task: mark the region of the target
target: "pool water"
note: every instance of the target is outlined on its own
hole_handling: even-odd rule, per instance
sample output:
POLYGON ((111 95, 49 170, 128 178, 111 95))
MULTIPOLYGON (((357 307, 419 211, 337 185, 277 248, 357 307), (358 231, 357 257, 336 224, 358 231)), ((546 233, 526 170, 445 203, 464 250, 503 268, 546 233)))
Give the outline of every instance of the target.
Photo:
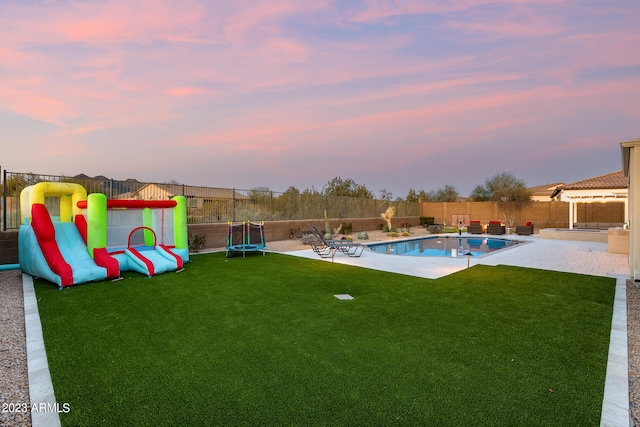
POLYGON ((447 257, 452 257, 452 252, 457 256, 480 256, 503 249, 515 246, 524 242, 515 240, 486 237, 464 237, 442 236, 431 237, 401 241, 369 244, 368 248, 374 252, 404 256, 447 257))

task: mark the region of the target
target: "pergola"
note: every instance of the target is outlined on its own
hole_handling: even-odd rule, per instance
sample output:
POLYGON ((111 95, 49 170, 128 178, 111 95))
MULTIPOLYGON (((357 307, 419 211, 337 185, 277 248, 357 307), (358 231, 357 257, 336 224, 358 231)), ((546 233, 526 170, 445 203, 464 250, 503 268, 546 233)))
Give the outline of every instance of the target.
POLYGON ((551 198, 559 196, 559 201, 564 201, 569 203, 569 229, 573 229, 576 221, 577 223, 577 204, 582 203, 593 203, 624 202, 624 220, 626 224, 629 219, 628 198, 628 180, 623 174, 622 170, 598 176, 581 181, 575 182, 558 188, 551 198))

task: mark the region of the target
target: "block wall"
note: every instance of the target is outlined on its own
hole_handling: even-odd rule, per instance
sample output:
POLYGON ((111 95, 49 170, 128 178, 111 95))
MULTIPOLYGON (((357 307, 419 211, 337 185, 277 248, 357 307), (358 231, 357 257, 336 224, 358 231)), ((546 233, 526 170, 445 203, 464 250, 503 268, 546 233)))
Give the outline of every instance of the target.
POLYGON ((18 264, 18 230, 12 231, 0 232, 0 264, 18 264))

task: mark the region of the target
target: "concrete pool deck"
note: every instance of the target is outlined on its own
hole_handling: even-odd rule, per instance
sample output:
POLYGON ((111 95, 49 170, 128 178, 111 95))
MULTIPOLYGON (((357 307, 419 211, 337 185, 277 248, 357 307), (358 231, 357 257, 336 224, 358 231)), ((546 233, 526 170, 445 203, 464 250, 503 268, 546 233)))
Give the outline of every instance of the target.
MULTIPOLYGON (((338 252, 332 262, 380 270, 432 279, 445 276, 475 265, 506 265, 616 278, 616 286, 611 333, 601 419, 601 426, 630 426, 627 326, 626 281, 630 274, 628 255, 607 253, 607 243, 597 242, 541 239, 537 236, 500 236, 530 242, 479 257, 424 257, 389 255, 365 250, 360 258, 352 258, 338 252)), ((290 255, 314 259, 321 259, 312 249, 286 252, 290 255)), ((323 259, 331 263, 332 259, 323 259)))
MULTIPOLYGON (((535 243, 519 245, 479 257, 421 257, 390 255, 365 250, 360 258, 351 258, 337 251, 334 262, 378 270, 434 279, 453 273, 474 265, 506 265, 609 277, 629 276, 628 255, 612 254, 607 253, 607 243, 578 241, 541 239, 536 236, 499 236, 505 239, 511 239, 535 243)), ((306 258, 319 259, 321 258, 310 249, 288 252, 287 254, 306 258)), ((462 237, 480 237, 463 233, 462 237)), ((497 237, 484 235, 481 237, 497 237)), ((331 262, 330 258, 324 260, 331 262)))

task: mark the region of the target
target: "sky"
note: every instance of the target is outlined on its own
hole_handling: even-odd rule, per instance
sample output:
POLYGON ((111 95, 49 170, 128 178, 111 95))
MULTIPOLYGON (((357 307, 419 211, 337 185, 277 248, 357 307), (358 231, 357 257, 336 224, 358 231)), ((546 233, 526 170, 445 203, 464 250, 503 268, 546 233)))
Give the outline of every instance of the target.
POLYGON ((561 182, 569 183, 622 169, 619 142, 640 138, 640 2, 636 0, 370 0, 135 1, 70 1, 0 0, 0 167, 11 172, 92 176, 242 189, 265 187, 277 192, 293 187, 319 190, 336 176, 365 186, 377 196, 383 188, 395 197, 405 197, 410 189, 432 191, 451 185, 463 196, 498 173, 509 172, 530 186, 561 182))

